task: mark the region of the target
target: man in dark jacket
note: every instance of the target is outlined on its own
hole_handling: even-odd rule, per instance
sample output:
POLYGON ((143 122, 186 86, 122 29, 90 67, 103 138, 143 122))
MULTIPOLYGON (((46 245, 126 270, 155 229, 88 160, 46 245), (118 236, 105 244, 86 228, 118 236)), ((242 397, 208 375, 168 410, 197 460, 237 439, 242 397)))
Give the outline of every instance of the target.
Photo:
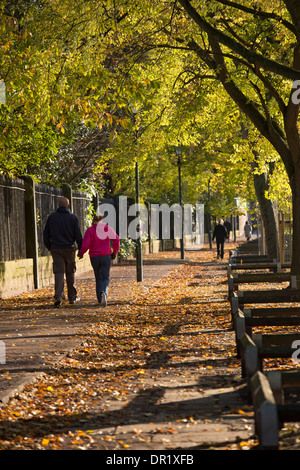
POLYGON ((217 251, 217 257, 218 259, 220 255, 222 260, 224 256, 224 243, 227 238, 228 238, 228 234, 221 218, 216 226, 213 233, 213 241, 216 237, 217 251))
POLYGON ((70 210, 69 200, 63 196, 59 201, 57 211, 51 214, 48 218, 44 229, 43 236, 45 246, 51 253, 53 260, 53 271, 55 279, 55 300, 54 304, 57 308, 61 303, 61 299, 64 298, 64 276, 66 273, 66 278, 69 302, 73 304, 78 300, 75 285, 75 276, 76 266, 75 257, 76 245, 80 250, 82 242, 82 236, 77 217, 70 210))

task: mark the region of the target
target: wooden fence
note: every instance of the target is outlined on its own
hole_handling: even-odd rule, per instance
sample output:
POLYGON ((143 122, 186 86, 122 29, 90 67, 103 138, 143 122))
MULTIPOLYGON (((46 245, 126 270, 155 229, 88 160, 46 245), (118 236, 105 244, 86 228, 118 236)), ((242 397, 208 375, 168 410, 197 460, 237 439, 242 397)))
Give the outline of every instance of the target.
POLYGON ((25 177, 18 179, 8 178, 0 175, 0 262, 19 260, 29 258, 33 258, 33 264, 35 283, 36 289, 39 285, 38 276, 38 269, 39 257, 48 255, 49 253, 43 243, 43 232, 46 221, 49 215, 57 209, 59 197, 64 196, 69 198, 71 205, 71 210, 77 215, 82 232, 84 233, 89 222, 88 217, 90 207, 92 203, 92 199, 87 193, 79 191, 74 191, 69 185, 65 184, 60 188, 56 188, 40 184, 35 184, 31 177, 25 177))

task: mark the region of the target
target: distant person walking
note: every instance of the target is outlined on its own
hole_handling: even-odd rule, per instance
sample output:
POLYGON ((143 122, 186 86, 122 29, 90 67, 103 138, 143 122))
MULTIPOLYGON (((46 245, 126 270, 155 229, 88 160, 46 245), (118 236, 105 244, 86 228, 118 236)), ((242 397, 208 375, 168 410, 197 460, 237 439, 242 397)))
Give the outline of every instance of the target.
POLYGON ((217 249, 217 258, 221 257, 222 260, 224 257, 224 243, 227 238, 228 238, 228 234, 222 219, 220 219, 214 230, 212 240, 216 239, 217 249))
POLYGON ((107 301, 110 277, 110 270, 112 261, 116 256, 120 247, 120 241, 118 236, 112 228, 102 222, 103 215, 95 215, 93 221, 93 225, 87 229, 84 235, 82 246, 78 253, 79 258, 82 258, 85 252, 89 250, 90 261, 93 268, 96 282, 96 292, 98 303, 102 306, 107 306, 107 301))
POLYGON ((70 211, 69 200, 65 197, 61 197, 58 205, 58 209, 48 217, 43 233, 43 238, 45 246, 51 253, 53 261, 53 271, 55 279, 55 285, 54 304, 57 308, 61 304, 61 300, 64 299, 64 277, 66 274, 66 279, 68 295, 68 299, 71 305, 79 300, 75 286, 75 280, 76 264, 75 260, 76 244, 79 250, 82 244, 82 236, 77 216, 70 211))
POLYGON ((247 220, 244 226, 244 233, 247 240, 248 241, 250 240, 252 231, 251 227, 248 221, 247 220))

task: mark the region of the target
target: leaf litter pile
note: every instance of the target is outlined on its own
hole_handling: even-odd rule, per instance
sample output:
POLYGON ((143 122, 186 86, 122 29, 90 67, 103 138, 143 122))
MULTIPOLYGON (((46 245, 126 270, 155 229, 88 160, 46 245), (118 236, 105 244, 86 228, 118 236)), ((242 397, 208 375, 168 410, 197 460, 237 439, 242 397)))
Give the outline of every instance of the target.
MULTIPOLYGON (((114 281, 112 277, 108 307, 95 307, 95 287, 93 278, 85 280, 77 279, 77 285, 82 301, 75 313, 83 318, 84 327, 79 335, 80 345, 58 359, 46 356, 47 372, 0 407, 0 449, 20 450, 27 449, 63 450, 68 449, 131 450, 156 449, 252 449, 258 444, 253 437, 253 411, 239 392, 243 387, 240 371, 240 363, 236 357, 235 340, 231 326, 227 290, 226 261, 216 261, 214 252, 205 249, 197 252, 187 252, 186 259, 182 264, 177 251, 148 255, 146 261, 153 263, 152 270, 156 263, 178 261, 163 279, 138 284, 133 277, 122 284, 114 281)), ((45 288, 30 294, 32 304, 43 292, 45 304, 52 303, 52 288, 45 288)), ((21 316, 26 294, 13 299, 19 304, 21 316)), ((59 311, 71 312, 64 305, 59 311)), ((44 315, 42 307, 37 315, 44 315)))

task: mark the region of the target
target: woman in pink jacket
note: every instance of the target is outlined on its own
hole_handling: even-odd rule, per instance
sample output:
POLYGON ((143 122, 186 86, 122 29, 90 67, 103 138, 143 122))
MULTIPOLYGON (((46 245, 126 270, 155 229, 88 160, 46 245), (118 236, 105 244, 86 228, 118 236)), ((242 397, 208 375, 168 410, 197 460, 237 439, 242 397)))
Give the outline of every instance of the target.
POLYGON ((120 241, 118 236, 112 228, 102 222, 103 215, 95 215, 93 221, 93 225, 86 230, 82 243, 81 248, 78 253, 79 258, 82 258, 85 252, 89 250, 90 261, 94 271, 96 283, 96 292, 98 303, 103 306, 107 306, 107 301, 111 264, 111 260, 115 258, 120 248, 120 241))

